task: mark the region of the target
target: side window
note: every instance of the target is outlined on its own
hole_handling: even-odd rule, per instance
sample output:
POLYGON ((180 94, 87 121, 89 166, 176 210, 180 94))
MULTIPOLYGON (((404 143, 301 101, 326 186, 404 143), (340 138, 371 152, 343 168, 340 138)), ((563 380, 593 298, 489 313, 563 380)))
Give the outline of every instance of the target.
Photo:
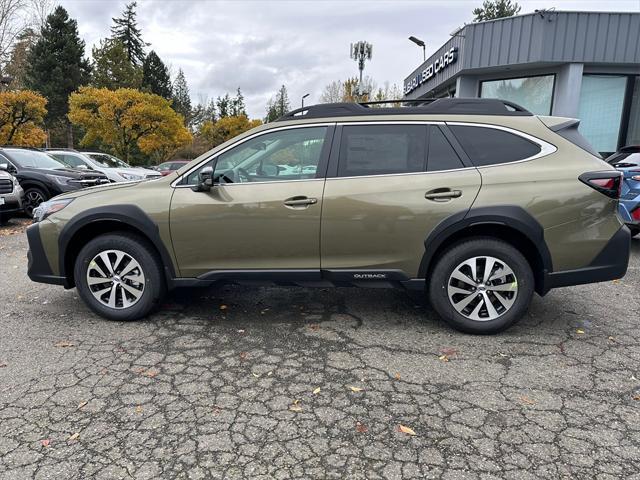
POLYGON ((427 167, 427 171, 436 171, 457 169, 464 167, 459 157, 439 127, 434 125, 429 127, 430 134, 429 137, 429 147, 427 167))
POLYGON ((338 175, 343 177, 418 172, 425 171, 426 153, 426 126, 418 125, 355 125, 343 127, 340 148, 338 171, 338 175))
POLYGON ((72 155, 62 154, 53 154, 54 157, 75 168, 87 168, 84 162, 80 159, 72 155))
POLYGON ((451 125, 449 127, 452 131, 473 163, 478 167, 482 166, 512 162, 525 159, 538 154, 541 150, 540 146, 522 137, 503 130, 487 127, 451 125))
MULTIPOLYGON (((309 127, 284 130, 264 134, 244 142, 238 146, 218 156, 214 173, 214 177, 219 178, 221 183, 234 183, 286 181, 316 178, 316 172, 321 158, 327 132, 327 127, 309 127)), ((194 184, 197 179, 197 171, 189 175, 187 184, 194 184)), ((213 164, 213 159, 203 166, 209 166, 213 164)))

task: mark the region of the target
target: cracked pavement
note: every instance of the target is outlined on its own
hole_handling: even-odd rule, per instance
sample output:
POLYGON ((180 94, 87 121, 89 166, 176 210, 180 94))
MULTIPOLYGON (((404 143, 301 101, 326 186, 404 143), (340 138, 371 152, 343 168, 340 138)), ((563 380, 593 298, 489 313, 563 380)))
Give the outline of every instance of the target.
POLYGON ((640 240, 634 238, 628 275, 620 281, 557 290, 535 299, 526 318, 504 334, 484 337, 465 335, 448 329, 419 298, 394 290, 222 287, 178 293, 167 299, 161 310, 146 320, 128 323, 106 321, 89 312, 73 290, 33 283, 26 277, 26 236, 0 230, 0 479, 153 478, 364 478, 511 479, 561 478, 598 479, 640 478, 640 299, 640 240), (400 432, 399 426, 409 427, 416 435, 400 432))

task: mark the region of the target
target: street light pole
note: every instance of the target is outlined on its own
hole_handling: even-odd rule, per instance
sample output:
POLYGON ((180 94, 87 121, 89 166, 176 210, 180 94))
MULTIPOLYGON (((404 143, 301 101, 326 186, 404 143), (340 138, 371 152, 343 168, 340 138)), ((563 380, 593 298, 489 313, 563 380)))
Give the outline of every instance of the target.
POLYGON ((426 61, 426 47, 425 42, 421 40, 414 36, 409 36, 409 40, 419 46, 422 47, 423 53, 423 62, 426 61))
POLYGON ((301 98, 301 107, 304 108, 304 99, 308 97, 310 94, 308 93, 304 95, 301 98))

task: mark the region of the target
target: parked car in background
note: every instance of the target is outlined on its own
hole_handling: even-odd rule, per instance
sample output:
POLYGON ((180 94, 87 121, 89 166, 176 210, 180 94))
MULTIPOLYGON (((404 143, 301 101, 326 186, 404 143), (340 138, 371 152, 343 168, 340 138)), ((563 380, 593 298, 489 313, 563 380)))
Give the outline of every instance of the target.
POLYGON ((14 215, 23 213, 24 192, 18 181, 14 176, 7 172, 8 164, 0 162, 0 225, 5 225, 14 215))
POLYGON ((75 169, 40 150, 20 147, 5 147, 0 149, 0 164, 7 164, 7 171, 16 177, 24 192, 24 210, 29 216, 33 215, 33 210, 41 203, 59 194, 87 187, 110 183, 104 174, 94 171, 75 169))
POLYGON ((631 231, 633 236, 640 234, 640 145, 623 147, 606 159, 607 162, 623 173, 624 177, 619 204, 619 213, 631 231))
POLYGON ((579 120, 535 115, 514 104, 496 99, 436 99, 424 107, 372 108, 367 104, 345 103, 305 107, 247 132, 201 156, 178 174, 152 182, 95 188, 85 194, 67 194, 39 206, 27 234, 30 251, 28 274, 31 280, 77 288, 80 297, 99 315, 120 321, 142 318, 161 302, 167 289, 183 286, 204 286, 226 282, 318 286, 394 287, 415 290, 427 296, 435 311, 454 328, 471 333, 496 333, 509 327, 525 315, 535 291, 542 296, 553 288, 618 279, 626 273, 630 250, 630 235, 617 213, 622 174, 585 148, 577 128, 579 120), (282 164, 304 168, 280 169, 282 164))
POLYGON ((168 175, 172 173, 190 162, 190 160, 171 160, 158 165, 153 168, 164 176, 168 175))
POLYGON ((153 170, 137 167, 132 167, 118 158, 108 154, 96 152, 82 152, 64 149, 48 149, 47 153, 75 168, 93 170, 104 173, 111 182, 136 181, 161 177, 161 174, 153 170))

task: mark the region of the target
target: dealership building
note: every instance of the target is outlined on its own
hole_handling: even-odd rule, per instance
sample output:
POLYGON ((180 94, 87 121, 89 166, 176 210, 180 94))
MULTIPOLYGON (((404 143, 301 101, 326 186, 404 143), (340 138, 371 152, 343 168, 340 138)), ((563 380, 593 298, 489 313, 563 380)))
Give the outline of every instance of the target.
POLYGON ((640 144, 640 13, 586 12, 570 12, 548 10, 466 25, 451 34, 451 38, 404 80, 404 94, 407 99, 459 97, 501 98, 521 105, 536 114, 579 118, 581 132, 597 150, 606 155, 625 145, 640 144))

